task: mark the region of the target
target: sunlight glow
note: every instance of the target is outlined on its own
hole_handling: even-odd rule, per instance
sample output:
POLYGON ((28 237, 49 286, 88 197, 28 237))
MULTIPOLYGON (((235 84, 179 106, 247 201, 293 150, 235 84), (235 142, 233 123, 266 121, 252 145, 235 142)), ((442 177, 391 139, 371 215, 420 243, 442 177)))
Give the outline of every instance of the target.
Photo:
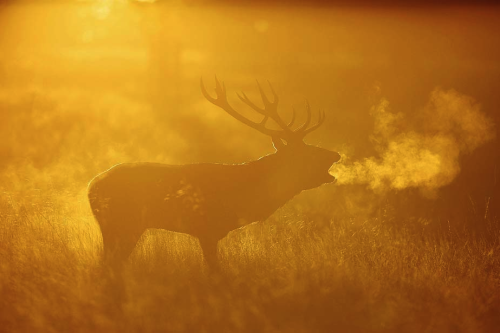
POLYGON ((364 0, 362 7, 343 0, 338 7, 326 1, 131 0, 40 1, 0 1, 0 331, 20 333, 71 332, 236 332, 240 333, 303 332, 498 332, 500 301, 500 144, 498 133, 500 98, 500 9, 464 5, 456 9, 445 1, 429 9, 387 0, 383 6, 364 0), (318 109, 324 111, 324 121, 303 139, 300 126, 310 127, 320 119, 318 109), (207 87, 208 102, 200 88, 200 76, 207 87), (215 91, 215 74, 225 84, 215 91), (221 97, 218 107, 211 104, 217 91, 221 97), (268 97, 260 96, 257 80, 268 97), (310 101, 310 118, 303 100, 310 101))
POLYGON ((266 32, 269 28, 269 22, 266 20, 261 19, 254 22, 254 26, 257 31, 261 33, 262 33, 266 32))
POLYGON ((95 4, 93 6, 93 12, 96 18, 103 20, 107 18, 109 15, 111 11, 113 4, 116 1, 112 0, 97 0, 95 4))

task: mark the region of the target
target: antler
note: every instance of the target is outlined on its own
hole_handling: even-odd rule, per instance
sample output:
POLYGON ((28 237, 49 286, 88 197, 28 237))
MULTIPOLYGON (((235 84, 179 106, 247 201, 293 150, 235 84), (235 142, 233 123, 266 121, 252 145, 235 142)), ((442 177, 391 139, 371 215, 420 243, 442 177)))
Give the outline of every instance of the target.
POLYGON ((228 103, 225 85, 220 83, 215 76, 216 88, 215 86, 216 98, 211 97, 206 90, 202 79, 200 79, 201 90, 205 98, 213 104, 223 109, 229 114, 241 122, 257 130, 262 133, 270 136, 274 138, 281 138, 288 142, 293 141, 300 141, 309 133, 320 127, 326 117, 323 111, 319 113, 318 122, 308 129, 311 119, 311 112, 309 104, 306 99, 307 118, 304 124, 295 130, 291 130, 297 116, 294 108, 291 120, 287 125, 279 115, 277 108, 279 100, 277 95, 269 81, 268 82, 273 95, 273 102, 269 100, 258 81, 257 85, 265 108, 259 108, 248 98, 244 92, 237 94, 241 101, 249 106, 258 113, 264 116, 261 122, 255 122, 246 118, 232 108, 228 103), (270 118, 277 123, 281 130, 275 130, 266 128, 266 121, 270 118))

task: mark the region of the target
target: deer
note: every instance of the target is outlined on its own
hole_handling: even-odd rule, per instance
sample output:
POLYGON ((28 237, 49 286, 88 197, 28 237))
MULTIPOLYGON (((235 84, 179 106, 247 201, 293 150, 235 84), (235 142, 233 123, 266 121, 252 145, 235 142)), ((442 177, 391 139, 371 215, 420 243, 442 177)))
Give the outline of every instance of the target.
POLYGON ((264 107, 257 106, 243 92, 236 96, 263 118, 260 122, 255 122, 233 109, 228 102, 225 84, 215 77, 215 98, 208 93, 202 79, 200 79, 201 92, 206 99, 242 123, 271 138, 275 151, 256 160, 238 164, 225 164, 205 163, 177 165, 143 162, 118 164, 92 179, 88 188, 88 197, 92 212, 99 225, 103 240, 103 258, 116 270, 124 264, 134 249, 141 235, 148 229, 156 228, 190 235, 197 238, 202 249, 204 260, 210 270, 218 271, 220 267, 217 256, 217 244, 231 231, 252 223, 265 220, 279 208, 301 192, 336 180, 328 171, 341 157, 339 153, 304 143, 304 137, 321 126, 325 119, 325 113, 320 111, 316 123, 311 126, 312 112, 306 100, 306 120, 301 126, 293 126, 297 115, 294 109, 290 122, 285 122, 278 113, 278 96, 268 81, 273 100, 268 97, 257 80, 257 84, 264 107), (275 122, 274 129, 266 125, 269 119, 275 122))

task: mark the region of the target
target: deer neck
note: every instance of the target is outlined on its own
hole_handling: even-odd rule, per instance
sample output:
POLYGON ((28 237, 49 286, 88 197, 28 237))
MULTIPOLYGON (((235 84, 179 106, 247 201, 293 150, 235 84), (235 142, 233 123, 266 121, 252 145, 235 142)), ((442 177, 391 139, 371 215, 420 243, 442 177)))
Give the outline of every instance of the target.
POLYGON ((248 181, 246 191, 247 195, 245 197, 246 205, 242 206, 249 209, 244 209, 243 215, 248 215, 249 220, 261 220, 266 218, 292 198, 302 191, 297 181, 291 177, 288 171, 289 169, 284 160, 279 156, 275 154, 269 154, 253 162, 246 163, 247 177, 248 181))

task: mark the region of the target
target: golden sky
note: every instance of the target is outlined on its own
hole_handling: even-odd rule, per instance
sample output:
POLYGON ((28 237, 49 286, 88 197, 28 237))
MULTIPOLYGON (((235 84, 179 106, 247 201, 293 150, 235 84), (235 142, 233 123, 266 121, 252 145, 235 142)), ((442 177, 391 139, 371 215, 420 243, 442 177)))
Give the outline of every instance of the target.
POLYGON ((30 165, 38 170, 67 168, 74 179, 83 179, 116 163, 134 160, 148 160, 172 163, 209 162, 235 163, 258 157, 273 150, 269 139, 242 125, 203 99, 199 89, 200 76, 211 88, 214 74, 227 83, 231 104, 251 118, 234 93, 244 90, 252 99, 259 100, 255 80, 270 80, 280 96, 281 111, 285 118, 290 116, 292 107, 303 112, 306 97, 314 110, 325 110, 327 118, 324 126, 309 137, 308 142, 347 154, 354 160, 380 155, 373 141, 374 117, 370 112, 384 99, 390 104, 390 112, 404 114, 408 122, 413 122, 428 104, 435 89, 452 90, 480 105, 480 112, 498 124, 500 69, 500 44, 496 33, 500 31, 499 8, 484 6, 319 6, 299 6, 277 3, 271 6, 253 5, 247 1, 245 6, 176 1, 155 2, 103 1, 12 2, 0 8, 0 102, 2 115, 0 153, 2 170, 13 165, 30 165))

